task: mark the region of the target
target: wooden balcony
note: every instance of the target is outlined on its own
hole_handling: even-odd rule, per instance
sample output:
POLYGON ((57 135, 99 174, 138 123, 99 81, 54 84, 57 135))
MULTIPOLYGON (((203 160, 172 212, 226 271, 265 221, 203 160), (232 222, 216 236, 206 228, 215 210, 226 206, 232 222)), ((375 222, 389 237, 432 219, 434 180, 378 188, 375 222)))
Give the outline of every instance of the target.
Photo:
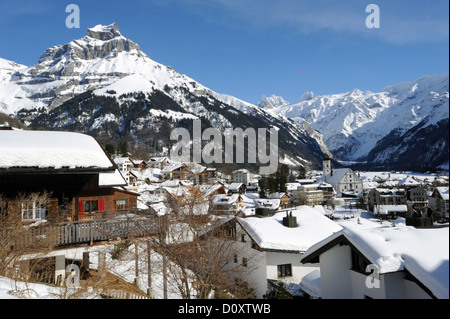
MULTIPOLYGON (((97 218, 86 219, 79 221, 70 222, 55 224, 44 224, 37 227, 29 227, 25 234, 21 236, 17 246, 35 248, 41 245, 56 247, 87 244, 94 244, 92 243, 127 238, 138 238, 154 236, 162 233, 165 219, 161 217, 150 215, 144 215, 112 213, 108 215, 98 214, 97 218)), ((12 235, 14 230, 5 229, 0 231, 0 237, 12 235)))

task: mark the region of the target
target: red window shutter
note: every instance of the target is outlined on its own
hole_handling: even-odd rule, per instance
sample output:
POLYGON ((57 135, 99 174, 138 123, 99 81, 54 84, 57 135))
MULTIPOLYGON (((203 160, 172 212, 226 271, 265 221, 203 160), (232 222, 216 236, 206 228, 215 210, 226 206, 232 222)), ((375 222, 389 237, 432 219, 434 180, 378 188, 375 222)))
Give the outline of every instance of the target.
POLYGON ((84 211, 84 203, 83 201, 79 201, 78 206, 78 211, 79 213, 83 213, 84 211))
POLYGON ((105 210, 105 200, 99 200, 98 203, 98 211, 100 212, 104 212, 105 210))

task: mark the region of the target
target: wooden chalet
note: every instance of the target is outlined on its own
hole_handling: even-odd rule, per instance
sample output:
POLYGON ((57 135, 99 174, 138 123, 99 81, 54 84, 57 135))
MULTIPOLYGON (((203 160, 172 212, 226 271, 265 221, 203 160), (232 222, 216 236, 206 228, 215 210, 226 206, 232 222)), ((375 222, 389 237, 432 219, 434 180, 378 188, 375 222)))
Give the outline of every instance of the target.
POLYGON ((291 200, 290 196, 283 192, 272 193, 268 198, 271 199, 279 199, 280 201, 280 207, 283 208, 287 208, 290 204, 291 200))
POLYGON ((23 222, 33 222, 40 219, 70 220, 75 221, 84 219, 89 215, 96 213, 117 211, 117 209, 129 209, 136 208, 138 195, 120 188, 127 184, 117 170, 115 164, 107 155, 95 139, 89 136, 77 133, 61 132, 31 131, 10 130, 0 132, 0 193, 11 209, 17 204, 18 194, 48 193, 50 198, 47 205, 41 205, 37 203, 20 203, 21 208, 26 207, 27 213, 22 212, 23 222))
POLYGON ((188 180, 190 176, 191 173, 186 165, 182 163, 175 163, 177 164, 172 164, 165 167, 161 170, 161 174, 162 174, 164 178, 171 180, 188 180))

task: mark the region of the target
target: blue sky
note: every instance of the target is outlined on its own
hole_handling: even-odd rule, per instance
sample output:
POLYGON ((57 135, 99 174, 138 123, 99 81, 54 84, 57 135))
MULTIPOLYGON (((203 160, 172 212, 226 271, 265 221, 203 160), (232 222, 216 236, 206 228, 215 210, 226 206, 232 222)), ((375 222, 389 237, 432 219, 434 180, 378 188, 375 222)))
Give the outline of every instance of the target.
POLYGON ((218 92, 232 95, 252 103, 257 103, 263 95, 279 95, 292 103, 298 101, 305 91, 312 91, 316 95, 347 92, 356 88, 377 92, 387 86, 403 81, 412 81, 422 76, 449 72, 449 4, 447 0, 317 0, 313 1, 293 0, 135 0, 124 1, 106 0, 87 1, 83 0, 60 1, 42 0, 0 0, 0 57, 27 65, 35 64, 46 48, 83 37, 88 27, 116 22, 124 36, 138 43, 146 54, 156 61, 168 65, 218 92), (66 29, 66 6, 72 3, 80 6, 80 29, 66 29), (380 29, 367 29, 365 22, 367 17, 366 6, 372 3, 378 5, 380 12, 380 29))

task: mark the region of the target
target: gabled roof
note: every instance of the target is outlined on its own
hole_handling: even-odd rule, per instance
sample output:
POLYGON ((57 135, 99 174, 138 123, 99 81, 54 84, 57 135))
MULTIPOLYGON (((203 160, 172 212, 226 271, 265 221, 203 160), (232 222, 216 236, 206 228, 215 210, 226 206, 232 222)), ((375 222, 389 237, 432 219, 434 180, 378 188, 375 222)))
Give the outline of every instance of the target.
POLYGON ((361 219, 359 224, 353 220, 340 224, 344 228, 312 246, 306 251, 301 260, 302 263, 317 262, 320 254, 336 245, 347 242, 378 268, 378 272, 382 274, 406 270, 426 287, 438 298, 449 299, 449 228, 417 229, 411 226, 400 225, 396 227, 388 226, 383 226, 365 219, 361 219))
POLYGON ((446 187, 442 186, 443 187, 439 186, 441 187, 436 187, 435 191, 444 201, 448 201, 449 199, 449 188, 447 185, 446 187))
POLYGON ((9 131, 0 130, 0 171, 5 171, 5 173, 35 171, 49 171, 53 172, 58 171, 70 172, 89 171, 94 172, 109 171, 113 172, 115 165, 107 155, 97 141, 92 137, 84 134, 68 132, 38 131, 8 130, 9 131))
POLYGON ((176 164, 171 164, 165 167, 161 170, 161 173, 171 173, 171 172, 180 168, 185 167, 185 165, 181 163, 174 163, 176 164))
POLYGON ((275 192, 277 193, 272 193, 269 197, 269 199, 280 199, 284 196, 289 196, 286 193, 282 192, 275 192))
POLYGON ((413 178, 409 176, 407 176, 398 182, 398 185, 401 186, 406 186, 404 187, 413 186, 420 186, 421 184, 421 183, 417 181, 413 178))
POLYGON ((338 169, 332 169, 333 173, 322 177, 321 180, 326 181, 326 183, 339 183, 345 175, 348 172, 352 170, 348 168, 340 168, 338 169))
POLYGON ((116 157, 112 160, 118 165, 121 165, 127 161, 131 164, 133 164, 132 160, 128 157, 116 157))
POLYGON ((280 207, 280 203, 282 201, 278 198, 276 199, 254 199, 255 207, 258 208, 268 209, 272 210, 276 210, 280 207))
POLYGON ((100 173, 99 176, 99 187, 104 187, 121 186, 125 186, 127 185, 126 181, 120 171, 116 169, 113 173, 107 172, 109 173, 100 173))
POLYGON ((292 211, 292 216, 296 216, 298 227, 293 228, 289 228, 283 225, 283 219, 286 215, 286 212, 279 212, 270 217, 255 217, 237 218, 238 222, 255 242, 262 250, 292 253, 302 253, 312 246, 343 228, 331 220, 318 211, 311 207, 307 206, 300 206, 292 211))
POLYGON ((229 184, 227 188, 229 189, 227 190, 237 190, 245 184, 242 183, 233 183, 229 184))
MULTIPOLYGON (((221 188, 224 188, 223 185, 219 184, 209 185, 205 184, 197 186, 200 192, 201 192, 203 196, 207 197, 214 194, 215 192, 221 188)), ((224 191, 225 193, 225 190, 224 191)))
POLYGON ((241 198, 242 200, 242 197, 238 194, 236 194, 228 195, 224 194, 213 195, 212 204, 215 205, 229 205, 234 203, 240 199, 241 198))

